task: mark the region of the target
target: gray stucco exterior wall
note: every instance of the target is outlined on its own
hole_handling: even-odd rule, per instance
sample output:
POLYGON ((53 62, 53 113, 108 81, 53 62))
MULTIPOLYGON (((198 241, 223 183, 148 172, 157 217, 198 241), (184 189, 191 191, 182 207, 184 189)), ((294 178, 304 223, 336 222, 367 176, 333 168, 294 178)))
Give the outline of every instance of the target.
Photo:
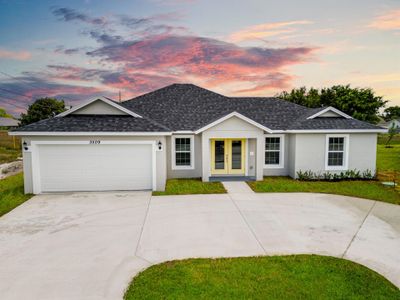
POLYGON ((202 148, 201 143, 202 143, 201 134, 196 135, 192 135, 194 138, 194 169, 180 170, 172 169, 172 158, 173 154, 172 143, 172 138, 181 136, 178 134, 171 136, 166 137, 167 173, 167 178, 201 178, 202 166, 202 157, 201 152, 202 148))
MULTIPOLYGON (((282 135, 284 140, 284 147, 282 155, 283 155, 283 166, 281 167, 267 167, 264 165, 264 161, 262 162, 263 166, 263 172, 264 176, 288 176, 289 174, 289 163, 290 165, 289 157, 290 141, 287 134, 283 134, 285 135, 282 135)), ((268 133, 264 136, 268 138, 268 133)), ((265 143, 265 138, 264 139, 264 145, 265 143)))
MULTIPOLYGON (((314 134, 296 134, 294 138, 295 140, 295 152, 294 175, 291 171, 291 176, 297 177, 297 172, 310 170, 316 173, 323 173, 329 171, 325 169, 326 149, 326 138, 327 134, 314 134)), ((374 174, 376 170, 376 153, 377 133, 353 133, 348 135, 349 148, 348 149, 348 170, 352 170, 356 169, 360 171, 370 170, 374 174)), ((335 171, 329 170, 330 173, 339 173, 344 170, 339 170, 335 171)))

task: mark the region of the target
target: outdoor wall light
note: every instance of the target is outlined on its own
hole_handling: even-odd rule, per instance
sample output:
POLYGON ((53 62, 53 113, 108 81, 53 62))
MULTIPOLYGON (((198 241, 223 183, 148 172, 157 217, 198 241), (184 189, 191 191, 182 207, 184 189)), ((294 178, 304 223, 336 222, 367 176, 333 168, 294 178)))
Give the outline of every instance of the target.
POLYGON ((162 148, 162 143, 160 140, 157 145, 158 145, 158 148, 161 152, 162 148))
POLYGON ((24 141, 23 144, 24 150, 27 151, 28 149, 26 141, 24 141))

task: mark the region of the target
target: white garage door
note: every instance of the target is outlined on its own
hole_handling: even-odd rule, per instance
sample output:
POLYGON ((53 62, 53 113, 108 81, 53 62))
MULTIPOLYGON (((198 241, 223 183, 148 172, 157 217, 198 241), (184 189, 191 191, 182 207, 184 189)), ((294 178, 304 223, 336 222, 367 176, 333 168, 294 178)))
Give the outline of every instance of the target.
POLYGON ((65 144, 49 145, 45 144, 43 145, 38 145, 38 154, 40 181, 41 192, 72 191, 96 191, 119 190, 133 190, 152 189, 152 146, 149 144, 101 144, 97 145, 85 144, 65 144))

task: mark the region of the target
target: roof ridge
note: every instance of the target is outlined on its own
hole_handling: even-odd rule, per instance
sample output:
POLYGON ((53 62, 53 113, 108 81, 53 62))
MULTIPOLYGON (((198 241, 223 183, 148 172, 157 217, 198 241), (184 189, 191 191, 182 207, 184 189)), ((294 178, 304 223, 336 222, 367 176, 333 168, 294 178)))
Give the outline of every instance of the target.
POLYGON ((228 98, 227 96, 220 94, 216 92, 199 86, 192 83, 173 83, 155 90, 145 93, 124 101, 120 103, 128 103, 134 100, 137 100, 145 96, 147 97, 152 95, 156 93, 159 93, 167 89, 169 89, 175 86, 184 86, 193 87, 199 90, 205 91, 211 93, 218 95, 222 97, 228 98))

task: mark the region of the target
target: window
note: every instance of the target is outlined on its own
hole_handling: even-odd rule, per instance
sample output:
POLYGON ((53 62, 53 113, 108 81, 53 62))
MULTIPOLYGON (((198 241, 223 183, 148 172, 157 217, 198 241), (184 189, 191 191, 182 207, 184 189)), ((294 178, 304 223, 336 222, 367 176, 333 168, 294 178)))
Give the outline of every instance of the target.
POLYGON ((193 147, 193 136, 181 136, 177 137, 172 137, 172 159, 173 163, 172 168, 175 169, 193 169, 194 166, 193 161, 194 154, 193 147))
POLYGON ((347 147, 348 141, 347 143, 348 136, 338 135, 328 135, 326 139, 326 146, 327 150, 326 157, 326 170, 342 170, 347 169, 347 147))
POLYGON ((283 135, 268 135, 265 139, 265 167, 268 168, 282 168, 283 166, 283 152, 282 150, 284 149, 283 142, 284 142, 283 135))

